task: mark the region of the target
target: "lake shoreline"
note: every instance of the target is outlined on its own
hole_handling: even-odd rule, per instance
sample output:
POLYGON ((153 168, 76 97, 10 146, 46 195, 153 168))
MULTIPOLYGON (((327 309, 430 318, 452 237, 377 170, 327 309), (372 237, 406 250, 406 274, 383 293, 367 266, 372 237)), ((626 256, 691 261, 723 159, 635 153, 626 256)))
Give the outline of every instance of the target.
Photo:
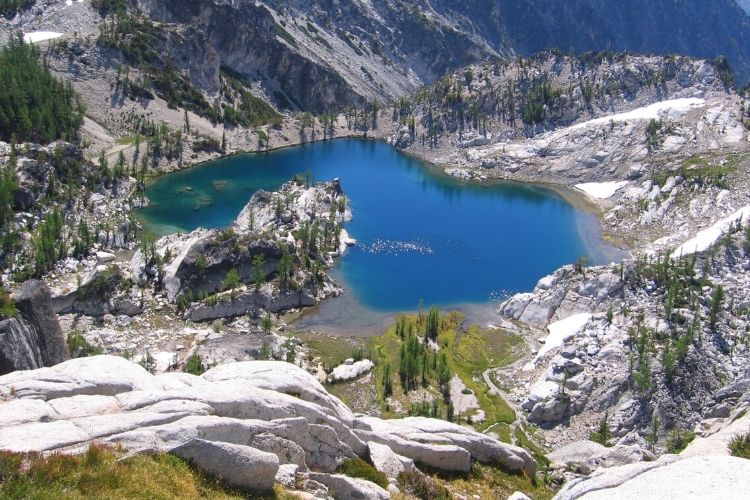
MULTIPOLYGON (((264 177, 274 178, 276 182, 283 182, 291 173, 303 170, 308 162, 314 172, 314 176, 326 179, 339 176, 343 179, 347 178, 345 172, 349 172, 349 179, 353 179, 369 172, 370 178, 384 177, 393 182, 407 174, 411 186, 416 180, 417 191, 423 191, 425 181, 437 195, 425 206, 432 207, 444 206, 447 212, 443 215, 469 222, 475 218, 472 214, 482 215, 471 224, 483 224, 477 230, 489 227, 495 222, 502 222, 504 215, 511 218, 506 221, 517 220, 508 227, 507 222, 502 224, 510 230, 514 227, 528 238, 535 234, 534 238, 538 239, 543 226, 526 226, 527 222, 519 222, 528 216, 533 221, 539 208, 535 208, 527 214, 524 210, 520 212, 507 212, 508 208, 501 208, 509 203, 519 207, 525 203, 531 203, 530 208, 539 204, 548 207, 542 210, 552 210, 548 224, 555 224, 554 220, 559 216, 553 207, 566 207, 559 217, 567 218, 561 229, 555 229, 553 233, 563 232, 559 235, 566 241, 568 236, 562 236, 571 221, 579 242, 584 242, 585 253, 574 252, 565 259, 552 267, 543 263, 560 258, 559 250, 551 253, 544 248, 554 248, 546 245, 534 251, 541 260, 533 266, 542 267, 542 272, 534 274, 533 278, 540 278, 549 272, 553 272, 560 265, 567 261, 572 262, 582 255, 594 255, 593 250, 602 246, 603 242, 598 224, 591 204, 586 204, 584 197, 573 192, 569 188, 557 186, 549 183, 537 184, 501 179, 492 179, 482 182, 468 182, 447 174, 442 168, 421 158, 406 154, 376 136, 365 138, 350 138, 351 143, 342 143, 334 140, 326 141, 329 146, 316 142, 299 146, 297 152, 284 153, 288 148, 281 148, 265 154, 251 153, 235 153, 212 161, 218 163, 215 169, 204 163, 199 165, 202 169, 187 168, 173 173, 177 178, 167 182, 163 176, 151 180, 149 196, 156 200, 156 218, 151 217, 151 222, 161 223, 165 227, 170 227, 187 232, 193 227, 224 227, 222 222, 214 218, 206 224, 200 222, 205 215, 198 215, 197 221, 189 212, 191 203, 196 203, 204 198, 216 198, 206 206, 211 206, 215 203, 221 205, 220 210, 228 211, 226 200, 231 200, 235 203, 244 199, 245 190, 272 189, 260 179, 264 177), (372 156, 367 155, 361 156, 362 162, 354 162, 357 166, 350 166, 352 155, 359 155, 369 151, 379 151, 375 156, 375 164, 372 156), (461 205, 451 205, 449 201, 455 197, 466 199, 461 205), (482 207, 466 211, 477 202, 471 200, 484 200, 482 207), (173 198, 175 189, 182 193, 181 200, 173 198), (190 222, 181 227, 183 212, 190 222), (402 171, 402 164, 406 168, 403 175, 395 173, 402 171), (329 166, 322 169, 318 166, 322 163, 329 166), (385 170, 371 167, 382 165, 385 170), (383 160, 382 155, 395 160, 383 160), (389 172, 386 168, 395 168, 394 172, 389 172), (215 188, 217 183, 221 183, 221 189, 215 188), (180 203, 188 205, 180 209, 180 203), (257 172, 248 177, 248 172, 257 172), (241 157, 248 158, 247 163, 241 157), (267 172, 267 176, 258 172, 267 172), (154 188, 162 191, 153 192, 154 188), (569 215, 561 215, 570 211, 569 215), (586 222, 580 223, 584 217, 586 222)), ((387 307, 388 313, 375 307, 360 306, 355 314, 355 304, 336 298, 325 301, 323 305, 304 312, 297 324, 308 325, 310 330, 318 331, 321 325, 337 328, 340 335, 354 334, 361 335, 372 335, 385 329, 395 314, 414 309, 419 299, 409 300, 408 304, 401 304, 394 308, 387 307), (341 310, 353 309, 347 315, 350 319, 354 318, 356 325, 341 319, 341 310)), ((528 277, 522 278, 522 287, 515 277, 507 282, 504 272, 492 276, 492 288, 488 288, 485 281, 473 279, 467 274, 464 288, 476 282, 476 293, 457 292, 452 296, 439 295, 437 301, 425 296, 426 301, 441 304, 446 310, 468 306, 476 308, 491 309, 498 298, 507 298, 510 294, 531 289, 536 281, 531 282, 528 277), (498 283, 502 283, 508 290, 489 293, 498 283), (478 297, 467 301, 461 297, 478 297)), ((448 236, 455 235, 463 241, 477 241, 475 233, 460 230, 456 233, 445 227, 442 233, 448 236)), ((348 283, 344 283, 344 288, 349 288, 344 295, 352 297, 365 293, 372 297, 374 292, 368 291, 369 285, 355 287, 359 292, 350 288, 348 283)), ((494 252, 501 247, 508 247, 507 241, 500 231, 500 241, 497 236, 493 236, 485 242, 492 247, 494 252)), ((382 202, 379 197, 377 203, 370 200, 364 213, 373 213, 382 202)), ((497 262, 494 266, 506 267, 501 257, 494 258, 486 257, 497 262)), ((409 243, 408 236, 402 234, 400 243, 393 240, 393 244, 409 243)), ((427 213, 415 212, 415 221, 431 212, 429 208, 427 213)), ((351 198, 356 205, 360 200, 356 193, 351 198)), ((418 288, 409 296, 423 293, 418 288)), ((217 207, 204 210, 207 213, 214 212, 217 207)), ((529 257, 530 262, 537 262, 536 257, 529 257)), ((389 234, 388 229, 378 235, 389 234)), ((542 241, 551 238, 542 235, 542 241)), ((372 242, 365 238, 365 245, 372 242)), ((441 245, 446 244, 435 241, 434 244, 441 245)), ((194 210, 204 211, 203 206, 199 208, 194 210)), ((232 211, 230 221, 236 214, 232 211)), ((514 258, 521 258, 523 252, 514 258)), ((355 230, 353 237, 359 236, 355 230)), ((350 184, 362 183, 355 181, 350 184)), ((513 271, 517 276, 519 271, 513 271)), ((144 221, 150 220, 145 216, 144 221)), ((339 282, 345 281, 337 278, 339 282)), ((433 291, 428 287, 424 289, 433 291)))

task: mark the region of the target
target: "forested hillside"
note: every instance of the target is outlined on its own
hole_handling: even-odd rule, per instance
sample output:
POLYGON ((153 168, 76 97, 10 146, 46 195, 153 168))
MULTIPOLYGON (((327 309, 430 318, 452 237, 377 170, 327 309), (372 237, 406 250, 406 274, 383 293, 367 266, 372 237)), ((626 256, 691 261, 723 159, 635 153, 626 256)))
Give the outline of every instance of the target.
POLYGON ((34 2, 34 0, 0 0, 0 15, 4 15, 7 16, 15 14, 18 11, 24 8, 31 6, 34 2))
POLYGON ((21 38, 13 38, 9 44, 0 51, 0 140, 8 142, 28 141, 46 143, 60 139, 68 141, 74 141, 83 118, 83 110, 70 85, 55 78, 46 67, 39 63, 39 51, 33 46, 24 44, 21 38))

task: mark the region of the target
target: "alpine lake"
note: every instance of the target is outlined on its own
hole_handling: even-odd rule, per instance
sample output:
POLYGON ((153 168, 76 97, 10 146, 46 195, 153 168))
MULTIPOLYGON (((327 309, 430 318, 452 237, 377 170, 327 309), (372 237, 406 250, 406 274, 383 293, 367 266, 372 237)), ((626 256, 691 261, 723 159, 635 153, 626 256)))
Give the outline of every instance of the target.
POLYGON ((516 292, 531 291, 540 278, 585 256, 592 265, 622 259, 622 252, 603 242, 596 216, 548 186, 495 181, 480 183, 462 181, 425 162, 403 154, 385 142, 363 139, 339 139, 287 148, 271 152, 230 156, 156 178, 146 187, 150 205, 136 213, 146 229, 159 236, 175 232, 188 232, 197 228, 222 228, 231 224, 256 190, 274 191, 296 174, 309 172, 315 182, 339 178, 353 213, 353 220, 344 227, 357 242, 338 262, 332 273, 345 289, 343 297, 330 299, 302 316, 294 328, 365 334, 378 332, 398 312, 414 311, 419 303, 461 310, 473 321, 487 322, 493 320, 492 305, 516 292))

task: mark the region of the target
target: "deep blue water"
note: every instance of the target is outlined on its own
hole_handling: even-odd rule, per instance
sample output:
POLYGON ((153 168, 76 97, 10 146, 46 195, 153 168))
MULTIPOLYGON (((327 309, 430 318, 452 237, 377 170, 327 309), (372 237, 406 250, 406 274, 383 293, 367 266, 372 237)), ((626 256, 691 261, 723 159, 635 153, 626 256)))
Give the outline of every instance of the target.
POLYGON ((198 227, 222 227, 231 223, 257 189, 274 190, 295 174, 310 170, 317 182, 339 177, 355 216, 345 229, 360 242, 341 259, 336 274, 355 295, 356 301, 366 307, 381 311, 414 310, 421 298, 427 304, 487 303, 513 292, 530 290, 540 277, 584 255, 594 255, 594 261, 603 260, 600 244, 586 232, 593 227, 592 216, 573 207, 552 189, 512 183, 481 185, 465 183, 452 178, 418 160, 399 153, 388 144, 373 140, 342 139, 330 142, 310 144, 269 153, 233 156, 158 178, 147 189, 151 205, 138 213, 148 228, 160 234, 177 231, 189 231, 198 227))

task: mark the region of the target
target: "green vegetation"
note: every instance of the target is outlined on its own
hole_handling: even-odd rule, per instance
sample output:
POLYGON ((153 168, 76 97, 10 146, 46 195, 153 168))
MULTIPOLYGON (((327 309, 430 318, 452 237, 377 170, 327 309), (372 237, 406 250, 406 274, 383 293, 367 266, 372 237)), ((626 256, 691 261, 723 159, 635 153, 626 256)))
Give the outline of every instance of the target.
POLYGON ((92 0, 92 7, 103 16, 119 13, 123 13, 130 4, 130 0, 92 0))
POLYGON ((438 308, 431 308, 432 313, 397 317, 395 325, 381 336, 370 339, 370 349, 376 362, 376 390, 381 407, 388 416, 397 416, 392 407, 399 407, 412 414, 425 415, 452 420, 465 420, 472 422, 473 411, 462 415, 455 412, 450 398, 449 383, 454 375, 459 377, 477 399, 480 407, 485 412, 485 421, 473 423, 480 430, 501 422, 512 423, 515 418, 513 411, 501 397, 492 394, 482 378, 484 371, 489 368, 507 365, 517 359, 523 344, 522 339, 502 330, 483 330, 473 325, 463 332, 457 332, 462 316, 457 313, 440 314, 438 308), (437 333, 433 341, 441 348, 437 351, 427 346, 428 331, 435 328, 437 322, 437 333), (427 399, 415 402, 409 394, 418 389, 429 394, 427 399))
POLYGON ((83 336, 80 332, 74 331, 67 336, 67 345, 72 358, 76 358, 100 355, 104 353, 103 349, 101 347, 90 344, 83 336))
POLYGON ((43 222, 32 235, 32 244, 35 256, 34 275, 39 277, 54 266, 58 259, 62 257, 66 254, 66 246, 63 238, 61 238, 64 223, 62 215, 59 209, 55 208, 52 212, 45 215, 43 222))
POLYGON ((241 280, 239 274, 237 270, 233 268, 228 271, 226 276, 224 280, 224 288, 228 290, 232 290, 232 291, 236 288, 241 284, 241 280))
POLYGON ((197 353, 193 353, 188 359, 185 365, 184 372, 194 375, 202 375, 206 370, 201 358, 197 353))
POLYGON ((230 104, 223 104, 224 116, 224 123, 229 126, 257 127, 266 124, 276 124, 281 122, 281 116, 264 101, 246 90, 251 84, 245 77, 223 66, 220 71, 225 83, 224 93, 230 104))
POLYGON ((662 120, 651 119, 648 123, 646 130, 646 144, 650 152, 661 144, 661 139, 659 133, 662 127, 662 120))
POLYGON ((0 15, 5 16, 11 16, 23 9, 26 9, 34 4, 35 0, 0 0, 0 15))
POLYGON ((104 46, 119 49, 129 65, 140 68, 147 76, 139 81, 131 81, 127 70, 118 82, 124 94, 134 98, 153 98, 152 90, 167 102, 168 106, 172 108, 183 107, 218 124, 221 118, 221 111, 210 105, 201 92, 193 86, 187 77, 183 75, 162 50, 167 40, 167 34, 161 26, 124 11, 117 11, 111 22, 105 22, 101 25, 98 43, 104 46))
POLYGON ((558 91, 553 91, 550 85, 546 77, 533 81, 530 89, 526 95, 526 99, 523 108, 523 122, 529 124, 534 124, 543 122, 546 114, 546 107, 547 103, 562 94, 558 91))
MULTIPOLYGON (((227 67, 221 67, 221 98, 211 104, 200 89, 193 85, 190 79, 167 55, 165 48, 169 38, 181 35, 168 31, 167 27, 154 23, 128 10, 126 0, 100 0, 102 7, 100 11, 104 15, 110 15, 110 19, 102 24, 98 41, 99 45, 119 49, 129 66, 118 70, 117 87, 122 93, 133 100, 152 99, 157 95, 166 101, 170 108, 183 108, 207 119, 214 124, 221 123, 231 127, 239 125, 249 127, 280 123, 281 117, 273 108, 250 92, 251 83, 243 76, 227 67), (137 79, 131 79, 129 67, 140 68, 143 75, 137 79)), ((198 144, 200 151, 224 151, 225 141, 215 143, 205 140, 198 144)), ((190 132, 190 122, 186 114, 184 132, 190 132)))
POLYGON ((358 457, 344 459, 344 460, 336 472, 351 477, 364 479, 372 482, 384 488, 387 488, 389 483, 387 477, 366 461, 358 457))
POLYGON ((254 256, 252 260, 252 267, 253 281, 255 285, 255 289, 258 291, 265 281, 265 260, 263 255, 259 254, 254 256))
POLYGON ((598 426, 596 431, 591 432, 589 438, 590 440, 603 445, 608 446, 608 441, 612 438, 612 434, 608 422, 608 417, 609 416, 605 415, 600 422, 598 426))
POLYGON ((217 482, 208 478, 188 465, 184 460, 170 454, 140 455, 124 458, 122 452, 94 444, 82 455, 53 454, 49 455, 0 452, 0 497, 10 499, 68 500, 90 498, 129 499, 196 499, 200 498, 223 499, 239 499, 247 497, 223 487, 217 482))
POLYGON ((483 499, 502 498, 507 498, 516 491, 521 491, 531 498, 538 500, 553 498, 554 492, 543 485, 521 474, 507 472, 497 466, 475 463, 468 474, 452 475, 424 474, 420 472, 403 473, 398 476, 398 485, 402 492, 409 498, 436 500, 448 500, 460 496, 470 498, 474 497, 483 499))
POLYGON ((83 107, 69 84, 64 83, 54 78, 48 68, 39 64, 39 50, 31 44, 25 44, 20 36, 13 36, 7 46, 0 50, 0 140, 7 142, 29 141, 43 143, 47 143, 57 140, 76 141, 78 130, 83 120, 83 107))
POLYGON ((695 434, 693 431, 680 429, 677 428, 670 431, 666 437, 665 446, 668 453, 677 454, 684 450, 691 441, 695 438, 695 434))
POLYGON ((719 284, 714 290, 711 299, 711 304, 709 316, 709 325, 712 330, 716 328, 718 317, 725 295, 723 287, 719 284))
POLYGON ((14 300, 11 296, 4 288, 0 288, 0 319, 4 319, 11 318, 16 316, 18 312, 16 308, 14 300))
POLYGON ((679 171, 679 175, 687 181, 695 184, 701 187, 715 186, 723 189, 728 187, 727 177, 735 171, 737 159, 735 156, 729 156, 719 165, 712 164, 709 160, 703 157, 693 156, 683 162, 679 171))
POLYGON ((750 432, 743 435, 737 435, 733 436, 729 444, 729 450, 731 455, 737 457, 748 459, 750 459, 750 432))

